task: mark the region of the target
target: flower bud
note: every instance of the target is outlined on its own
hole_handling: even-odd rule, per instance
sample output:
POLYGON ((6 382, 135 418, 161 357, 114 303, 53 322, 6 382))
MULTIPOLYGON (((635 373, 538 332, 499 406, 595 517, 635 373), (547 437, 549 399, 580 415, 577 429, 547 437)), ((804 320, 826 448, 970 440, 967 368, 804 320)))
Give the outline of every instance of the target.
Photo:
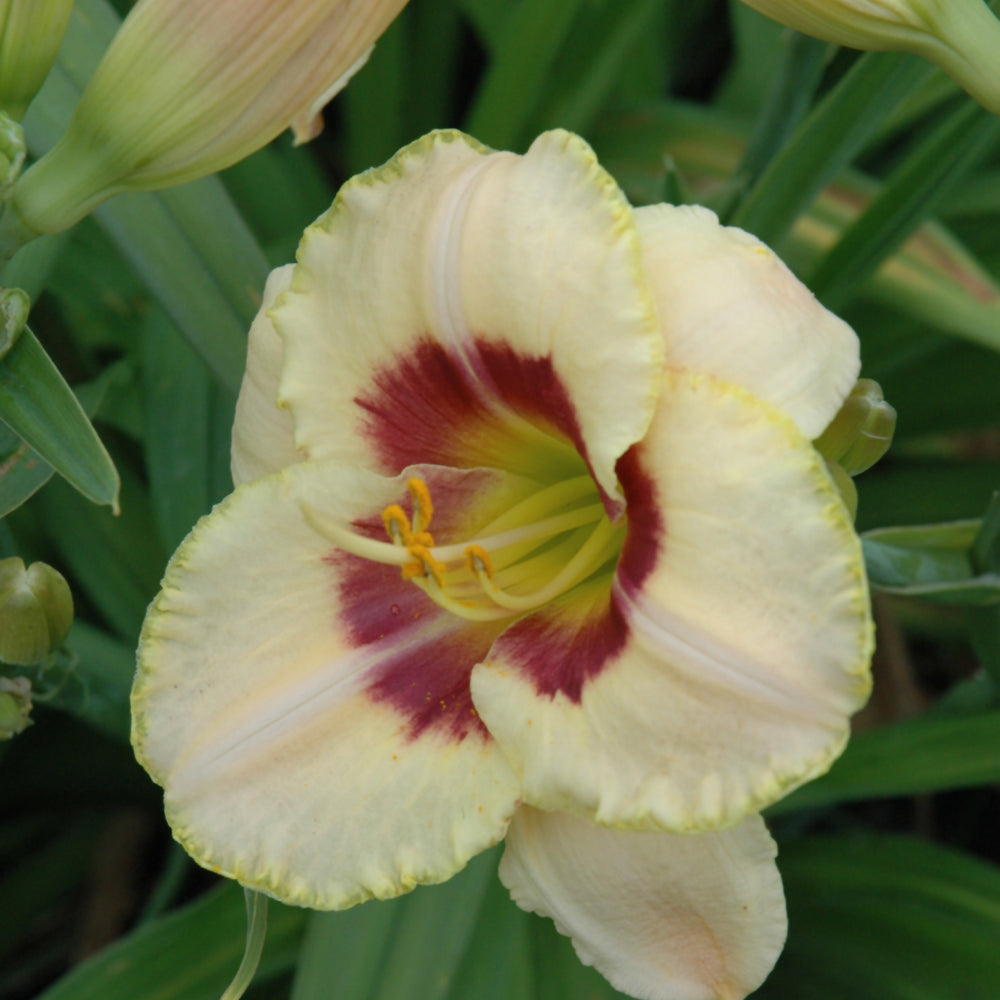
POLYGON ((0 110, 16 121, 21 121, 29 104, 46 78, 56 57, 73 8, 73 0, 0 0, 0 110))
POLYGON ((871 467, 885 454, 891 444, 896 422, 896 411, 884 398, 878 382, 860 378, 830 424, 814 444, 817 449, 828 462, 835 462, 849 476, 855 476, 871 467))
POLYGON ((16 218, 4 221, 7 230, 35 234, 63 231, 114 193, 157 189, 187 182, 231 165, 249 155, 291 125, 299 142, 313 137, 321 128, 320 110, 364 62, 375 41, 404 5, 404 0, 139 0, 123 23, 86 88, 65 136, 17 183, 8 210, 16 218))
POLYGON ((27 570, 19 557, 0 560, 0 660, 19 666, 39 665, 51 651, 59 647, 66 638, 73 620, 73 601, 68 585, 60 573, 45 563, 35 562, 27 570))
POLYGON ((904 51, 919 55, 938 65, 985 107, 996 115, 1000 113, 1000 23, 982 0, 743 0, 750 6, 767 16, 805 34, 853 48, 880 51, 904 51))
POLYGON ((19 339, 25 328, 30 309, 30 300, 24 290, 13 288, 0 288, 0 360, 3 360, 19 339))
POLYGON ((32 724, 29 717, 32 705, 31 698, 31 685, 26 677, 12 678, 0 677, 0 740, 8 740, 20 733, 32 724))

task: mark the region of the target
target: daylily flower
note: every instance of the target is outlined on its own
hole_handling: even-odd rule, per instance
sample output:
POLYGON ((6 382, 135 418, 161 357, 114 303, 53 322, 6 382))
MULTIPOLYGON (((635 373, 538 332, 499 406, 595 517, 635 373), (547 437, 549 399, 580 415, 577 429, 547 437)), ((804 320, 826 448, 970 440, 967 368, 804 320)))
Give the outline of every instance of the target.
POLYGON ((27 237, 67 229, 110 196, 123 191, 143 191, 177 185, 222 169, 250 155, 291 125, 299 142, 313 137, 321 128, 320 110, 364 63, 374 43, 403 7, 404 0, 170 0, 139 0, 120 28, 86 88, 67 131, 58 144, 20 179, 3 225, 12 231, 16 223, 27 237))
POLYGON ((767 16, 805 34, 841 45, 864 50, 910 52, 925 58, 942 69, 989 111, 1000 115, 1000 23, 982 0, 743 0, 750 6, 767 16))
POLYGON ((867 698, 872 634, 860 543, 812 441, 835 415, 858 376, 858 341, 751 235, 722 227, 707 209, 660 206, 633 210, 580 138, 547 132, 523 156, 491 152, 459 133, 441 132, 410 145, 384 167, 352 179, 303 238, 297 264, 273 272, 252 335, 233 436, 234 493, 196 526, 173 558, 143 628, 133 700, 135 751, 164 792, 173 834, 200 863, 291 903, 335 909, 447 879, 481 850, 507 837, 500 875, 521 907, 549 915, 616 987, 641 998, 740 998, 763 981, 782 946, 786 922, 773 845, 757 811, 827 768, 846 742, 849 716, 867 698))

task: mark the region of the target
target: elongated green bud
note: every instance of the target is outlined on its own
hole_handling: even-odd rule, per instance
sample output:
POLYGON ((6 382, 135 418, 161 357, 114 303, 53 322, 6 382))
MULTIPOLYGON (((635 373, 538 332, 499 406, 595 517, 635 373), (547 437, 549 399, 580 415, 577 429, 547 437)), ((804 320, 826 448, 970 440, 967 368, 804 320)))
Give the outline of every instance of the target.
POLYGON ((64 138, 21 177, 8 206, 7 231, 27 234, 54 233, 69 227, 114 193, 157 189, 184 183, 233 165, 291 126, 298 142, 312 138, 321 128, 320 110, 364 62, 376 40, 404 6, 407 0, 139 0, 126 18, 85 89, 64 138))
POLYGON ((24 677, 12 678, 0 677, 0 740, 9 740, 32 724, 29 716, 32 707, 30 682, 24 677))
POLYGON ((855 476, 871 467, 885 454, 891 444, 896 422, 896 410, 884 400, 881 387, 871 379, 860 379, 829 426, 814 443, 818 451, 830 462, 836 462, 848 476, 855 476))
POLYGON ((750 6, 771 18, 805 34, 853 48, 878 51, 904 51, 919 55, 934 63, 950 75, 983 106, 995 114, 1000 114, 1000 23, 982 0, 743 0, 750 6))
POLYGON ((68 585, 60 573, 45 563, 37 562, 26 568, 19 556, 0 560, 0 661, 19 666, 39 665, 51 651, 59 647, 66 638, 73 620, 73 601, 68 585))
POLYGON ((16 121, 20 121, 31 101, 45 80, 53 64, 65 32, 73 7, 73 0, 0 0, 0 109, 16 121))

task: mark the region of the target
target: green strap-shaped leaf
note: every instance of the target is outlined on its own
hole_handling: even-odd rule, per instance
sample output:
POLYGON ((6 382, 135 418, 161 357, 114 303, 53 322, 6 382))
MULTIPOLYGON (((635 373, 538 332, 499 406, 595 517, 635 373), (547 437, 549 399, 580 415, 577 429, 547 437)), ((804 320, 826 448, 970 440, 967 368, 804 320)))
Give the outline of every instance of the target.
POLYGON ((592 967, 586 966, 581 963, 569 939, 559 934, 551 920, 538 918, 531 918, 529 925, 537 1000, 548 1000, 552 997, 583 998, 587 1000, 625 1000, 625 995, 618 992, 592 967))
POLYGON ((141 335, 143 425, 145 429, 143 440, 151 501, 164 548, 171 552, 189 532, 195 521, 231 490, 229 456, 235 399, 212 379, 209 372, 159 308, 149 315, 141 335))
MULTIPOLYGON (((974 648, 985 669, 995 682, 1000 680, 1000 600, 992 606, 974 609, 969 612, 970 637, 974 648)), ((973 565, 983 573, 1000 574, 1000 492, 995 492, 992 497, 972 546, 971 555, 973 565)))
POLYGON ((826 775, 804 786, 768 809, 767 816, 776 816, 797 810, 827 807, 843 802, 874 798, 904 796, 1000 782, 1000 712, 992 711, 978 715, 930 716, 860 734, 852 739, 847 749, 826 775))
MULTIPOLYGON (((217 1000, 238 967, 244 948, 246 921, 243 891, 234 884, 228 884, 180 911, 151 922, 69 973, 38 1000, 217 1000)), ((272 903, 268 915, 268 932, 257 980, 264 981, 293 967, 306 921, 308 911, 272 903)))
MULTIPOLYGON (((560 127, 586 134, 599 113, 622 83, 623 73, 632 66, 644 44, 651 37, 667 41, 667 31, 659 32, 660 22, 668 13, 666 0, 617 0, 612 3, 585 5, 568 35, 549 78, 550 84, 535 94, 535 102, 544 101, 531 119, 529 133, 537 133, 549 128, 560 127)), ((665 43, 657 55, 659 64, 657 74, 661 80, 667 79, 665 43)))
POLYGON ((955 582, 967 579, 974 574, 971 551, 980 526, 978 518, 936 524, 878 529, 864 533, 863 542, 869 579, 877 585, 887 587, 904 587, 916 584, 955 582))
POLYGON ((128 740, 130 729, 130 692, 135 669, 135 651, 133 646, 122 642, 97 628, 78 619, 74 623, 66 643, 67 654, 57 660, 52 681, 57 687, 47 703, 69 713, 124 743, 128 740))
POLYGON ((404 102, 407 88, 406 57, 407 30, 411 12, 405 9, 379 41, 368 61, 343 95, 344 122, 347 150, 347 170, 353 175, 385 161, 401 146, 412 137, 404 113, 404 102))
POLYGON ((537 95, 543 90, 548 73, 581 6, 583 0, 522 0, 506 21, 501 40, 493 52, 493 59, 476 96, 465 126, 470 133, 489 145, 504 149, 516 146, 537 103, 537 95))
POLYGON ((131 643, 136 639, 148 605, 157 590, 166 559, 165 551, 159 541, 152 512, 143 486, 126 466, 122 466, 122 515, 114 519, 106 512, 83 502, 59 481, 54 481, 39 495, 36 506, 46 531, 62 560, 72 573, 80 590, 120 636, 131 643))
POLYGON ((860 58, 833 90, 813 110, 770 164, 731 217, 732 223, 753 233, 771 245, 777 245, 813 199, 858 153, 893 109, 932 70, 928 65, 912 57, 895 54, 869 53, 860 58))
POLYGON ((971 555, 980 521, 961 521, 948 524, 929 525, 916 528, 894 528, 872 531, 864 534, 863 545, 869 579, 875 589, 890 593, 946 603, 976 607, 1000 603, 1000 573, 992 571, 977 572, 971 555))
MULTIPOLYGON (((456 0, 463 12, 472 22, 488 52, 492 54, 502 42, 505 27, 513 11, 510 0, 456 0)), ((518 0, 523 4, 531 0, 518 0)))
POLYGON ((373 901, 340 913, 314 913, 310 915, 293 985, 292 1000, 326 1000, 331 991, 331 984, 337 983, 337 1000, 368 1000, 373 994, 384 956, 390 946, 392 933, 399 911, 399 903, 373 901))
POLYGON ((984 508, 1000 479, 1000 462, 988 459, 976 461, 886 463, 885 467, 858 478, 859 500, 858 525, 864 529, 886 524, 941 521, 969 516, 984 508))
MULTIPOLYGON (((532 1000, 543 995, 536 992, 534 971, 532 965, 531 930, 533 925, 543 922, 541 918, 527 913, 518 908, 498 878, 492 878, 487 883, 484 901, 449 994, 448 1000, 532 1000)), ((547 995, 571 995, 568 983, 562 983, 563 988, 547 995)))
POLYGON ((496 877, 496 852, 488 852, 474 860, 462 873, 463 877, 450 880, 442 885, 424 889, 401 900, 402 915, 395 928, 392 950, 386 956, 378 987, 371 1000, 445 1000, 459 968, 466 948, 472 936, 488 883, 496 877))
POLYGON ((1000 994, 1000 870, 971 856, 915 839, 883 834, 810 838, 782 846, 778 858, 788 900, 789 936, 784 955, 754 1000, 956 1000, 988 1000, 1000 994))
POLYGON ((972 543, 971 552, 973 563, 978 570, 990 572, 1000 572, 1000 491, 997 491, 992 497, 972 543))
POLYGON ((871 273, 928 217, 1000 136, 1000 119, 968 100, 903 159, 865 213, 846 231, 841 239, 819 263, 808 282, 815 294, 832 309, 839 309, 852 298, 871 273))
MULTIPOLYGON (((111 506, 117 513, 120 484, 118 474, 110 457, 90 423, 83 408, 35 336, 26 326, 14 346, 0 359, 0 419, 40 457, 92 502, 111 506)), ((16 452, 0 470, 0 477, 14 468, 25 456, 16 452)), ((5 491, 7 504, 19 500, 17 485, 5 491)))
POLYGON ((795 128, 805 115, 831 55, 831 47, 822 41, 790 31, 783 36, 784 50, 781 66, 773 81, 750 138, 738 174, 748 188, 755 184, 768 164, 792 134, 795 128))
POLYGON ((489 852, 473 860, 466 869, 443 885, 422 887, 411 894, 389 902, 369 902, 343 913, 316 914, 312 917, 291 1000, 324 1000, 336 994, 337 1000, 443 1000, 447 999, 474 931, 488 883, 496 877, 496 852, 489 852))
MULTIPOLYGON (((4 517, 27 500, 51 478, 54 470, 17 435, 0 428, 0 517, 4 517)), ((75 392, 87 416, 93 418, 111 383, 124 375, 125 363, 119 362, 107 369, 98 379, 77 388, 75 392)))

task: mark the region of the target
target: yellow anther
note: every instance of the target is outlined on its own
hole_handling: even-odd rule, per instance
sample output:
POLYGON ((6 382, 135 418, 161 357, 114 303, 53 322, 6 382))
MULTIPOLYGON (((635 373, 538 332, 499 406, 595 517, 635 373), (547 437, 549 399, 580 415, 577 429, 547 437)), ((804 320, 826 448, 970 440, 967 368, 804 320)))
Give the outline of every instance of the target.
POLYGON ((412 580, 426 576, 424 565, 418 561, 414 561, 406 564, 401 567, 401 575, 404 580, 412 580))
POLYGON ((387 507, 381 514, 387 535, 394 543, 409 547, 413 541, 413 535, 408 518, 400 506, 395 504, 387 507))
POLYGON ((421 479, 413 478, 406 483, 414 504, 414 512, 412 524, 414 533, 419 533, 430 528, 434 510, 428 487, 421 479))
POLYGON ((433 537, 430 532, 424 530, 413 535, 408 544, 422 546, 428 548, 432 548, 435 544, 433 537))
POLYGON ((408 564, 403 567, 403 576, 407 579, 412 579, 417 576, 423 576, 432 577, 439 587, 444 588, 444 576, 446 569, 444 565, 435 559, 428 548, 414 544, 408 547, 408 551, 417 560, 416 564, 408 564), (411 572, 411 566, 420 565, 420 572, 411 572))
POLYGON ((466 564, 470 572, 474 575, 478 576, 481 572, 485 574, 487 578, 493 579, 493 567, 488 553, 485 549, 478 545, 470 545, 465 549, 466 560, 466 564))

